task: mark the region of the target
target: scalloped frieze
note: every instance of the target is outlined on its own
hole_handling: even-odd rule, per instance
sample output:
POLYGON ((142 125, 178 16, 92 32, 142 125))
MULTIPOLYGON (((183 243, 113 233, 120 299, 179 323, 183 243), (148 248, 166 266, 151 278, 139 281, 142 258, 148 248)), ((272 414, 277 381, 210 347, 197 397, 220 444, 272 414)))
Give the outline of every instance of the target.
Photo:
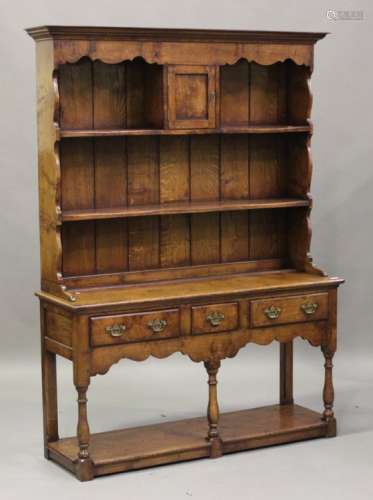
MULTIPOLYGON (((310 218, 312 209, 312 198, 310 193, 307 193, 307 198, 309 199, 310 203, 307 213, 305 223, 305 255, 303 263, 304 272, 324 276, 328 276, 325 272, 314 265, 312 257, 310 253, 310 248, 312 236, 312 227, 310 218)), ((312 177, 313 167, 311 147, 311 135, 309 135, 306 143, 307 163, 307 173, 308 185, 310 188, 312 177)), ((312 127, 312 123, 310 120, 311 110, 312 112, 313 95, 311 89, 310 80, 312 72, 312 67, 310 67, 310 71, 308 77, 305 82, 307 97, 307 111, 308 121, 312 127)))
MULTIPOLYGON (((62 255, 61 212, 61 172, 60 149, 60 143, 56 140, 54 144, 55 174, 56 178, 55 195, 56 226, 55 228, 56 234, 56 262, 57 266, 56 273, 57 281, 60 281, 62 274, 62 255)), ((53 124, 57 140, 60 116, 60 98, 58 78, 58 70, 54 70, 52 75, 53 83, 54 104, 53 113, 53 124)))
MULTIPOLYGON (((305 247, 304 270, 308 273, 324 276, 327 276, 327 274, 313 264, 313 260, 310 251, 312 236, 311 214, 312 208, 312 198, 309 192, 307 196, 310 202, 310 204, 307 213, 304 225, 305 225, 304 229, 305 233, 304 237, 305 247)), ((311 150, 311 137, 308 137, 307 144, 307 173, 309 184, 310 186, 312 177, 313 166, 311 150)), ((311 111, 312 97, 311 91, 309 89, 310 99, 310 103, 309 112, 311 111)))
POLYGON ((262 345, 267 345, 274 341, 283 342, 288 342, 297 337, 305 339, 313 346, 320 346, 326 333, 326 322, 319 322, 315 323, 307 323, 249 330, 242 330, 231 333, 209 334, 196 336, 192 335, 164 341, 152 341, 95 348, 91 354, 91 377, 99 374, 104 375, 115 364, 122 359, 129 359, 135 361, 143 361, 151 356, 162 359, 178 352, 188 356, 193 362, 214 361, 234 357, 240 349, 251 343, 262 345))
POLYGON ((312 68, 313 60, 313 45, 250 43, 217 43, 213 44, 190 42, 154 42, 120 41, 56 40, 54 44, 55 50, 55 66, 66 63, 74 63, 84 57, 88 57, 92 60, 99 60, 105 63, 113 64, 141 57, 149 63, 168 64, 204 64, 215 65, 234 64, 241 58, 264 65, 269 65, 289 59, 298 65, 305 65, 312 68))

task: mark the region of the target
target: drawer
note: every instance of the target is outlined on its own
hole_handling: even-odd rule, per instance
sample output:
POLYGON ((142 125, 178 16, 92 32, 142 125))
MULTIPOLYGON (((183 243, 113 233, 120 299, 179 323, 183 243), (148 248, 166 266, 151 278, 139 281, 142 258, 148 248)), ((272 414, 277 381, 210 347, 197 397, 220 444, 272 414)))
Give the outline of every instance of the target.
POLYGON ((250 305, 251 317, 251 326, 254 327, 269 326, 269 325, 290 323, 311 321, 327 319, 328 315, 328 293, 315 294, 294 296, 251 301, 250 305))
POLYGON ((209 333, 233 330, 238 328, 238 303, 225 303, 223 304, 218 304, 192 307, 192 334, 198 334, 209 333))
POLYGON ((91 344, 94 346, 117 344, 175 337, 179 335, 179 309, 170 309, 157 311, 125 314, 91 318, 91 344))

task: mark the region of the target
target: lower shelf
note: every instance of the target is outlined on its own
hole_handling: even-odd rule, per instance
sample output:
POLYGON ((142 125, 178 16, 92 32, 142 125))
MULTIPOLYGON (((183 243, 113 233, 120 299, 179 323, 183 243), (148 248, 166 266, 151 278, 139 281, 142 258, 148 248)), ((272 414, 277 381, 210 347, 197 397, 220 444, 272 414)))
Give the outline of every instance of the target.
MULTIPOLYGON (((174 462, 206 457, 210 456, 210 444, 206 441, 207 429, 207 419, 202 417, 116 431, 95 434, 91 435, 90 454, 93 463, 95 476, 137 469, 174 462)), ((219 421, 219 430, 223 445, 223 453, 228 453, 279 444, 327 436, 329 427, 321 418, 321 414, 296 405, 275 405, 265 407, 222 414, 219 421)), ((49 457, 75 473, 75 464, 77 459, 78 447, 76 438, 66 438, 49 444, 49 457)))

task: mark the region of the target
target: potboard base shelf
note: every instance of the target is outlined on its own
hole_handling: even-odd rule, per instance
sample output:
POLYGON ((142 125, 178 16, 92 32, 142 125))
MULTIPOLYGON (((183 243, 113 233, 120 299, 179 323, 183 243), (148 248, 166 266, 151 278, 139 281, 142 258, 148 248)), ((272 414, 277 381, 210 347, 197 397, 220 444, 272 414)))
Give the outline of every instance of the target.
MULTIPOLYGON (((206 439, 208 426, 206 418, 202 417, 101 433, 91 435, 90 454, 93 469, 92 476, 98 476, 117 472, 133 470, 158 465, 206 457, 210 456, 211 445, 206 439)), ((265 407, 226 413, 220 416, 219 427, 223 454, 320 437, 331 437, 330 426, 321 418, 321 414, 297 405, 274 405, 265 407)), ((76 438, 66 438, 49 444, 49 458, 58 463, 79 476, 76 465, 77 461, 78 445, 76 438)))

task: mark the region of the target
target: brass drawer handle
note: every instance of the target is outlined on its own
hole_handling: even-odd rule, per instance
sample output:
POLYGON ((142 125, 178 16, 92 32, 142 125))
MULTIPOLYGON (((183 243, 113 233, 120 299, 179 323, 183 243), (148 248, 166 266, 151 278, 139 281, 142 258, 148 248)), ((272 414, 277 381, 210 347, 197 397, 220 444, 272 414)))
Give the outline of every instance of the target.
POLYGON ((119 337, 123 335, 123 334, 126 330, 126 326, 123 324, 114 324, 109 326, 105 329, 107 333, 111 335, 113 337, 119 337))
POLYGON ((165 329, 167 325, 167 321, 162 319, 156 319, 149 322, 148 321, 148 326, 153 332, 154 333, 159 333, 163 331, 165 329))
POLYGON ((215 327, 220 325, 220 324, 225 318, 225 317, 224 313, 218 312, 213 312, 207 316, 206 319, 206 320, 210 322, 211 326, 215 327))
POLYGON ((268 319, 273 320, 278 319, 282 311, 282 310, 280 307, 272 306, 268 308, 264 310, 264 312, 268 319))
POLYGON ((307 315, 313 315, 317 310, 319 306, 319 304, 317 303, 305 303, 307 304, 302 304, 301 307, 302 311, 307 315))

